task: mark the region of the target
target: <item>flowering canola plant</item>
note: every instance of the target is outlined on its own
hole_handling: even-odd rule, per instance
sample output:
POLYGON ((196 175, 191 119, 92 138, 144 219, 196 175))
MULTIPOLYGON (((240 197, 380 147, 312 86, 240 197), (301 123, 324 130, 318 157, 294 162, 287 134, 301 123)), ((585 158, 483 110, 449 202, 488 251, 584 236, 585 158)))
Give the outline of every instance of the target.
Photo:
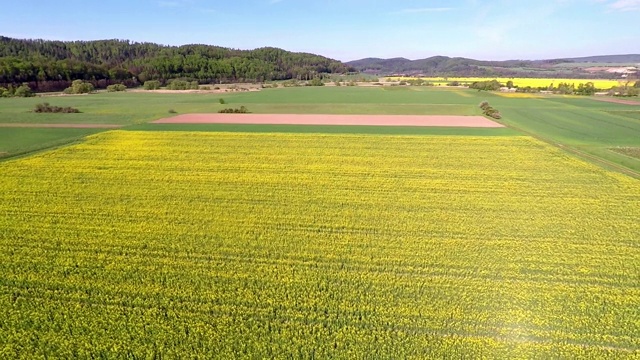
POLYGON ((85 142, 20 159, 0 163, 0 358, 168 358, 189 357, 212 358, 572 358, 634 357, 640 352, 640 182, 586 163, 530 137, 417 136, 113 131, 91 136, 85 142))

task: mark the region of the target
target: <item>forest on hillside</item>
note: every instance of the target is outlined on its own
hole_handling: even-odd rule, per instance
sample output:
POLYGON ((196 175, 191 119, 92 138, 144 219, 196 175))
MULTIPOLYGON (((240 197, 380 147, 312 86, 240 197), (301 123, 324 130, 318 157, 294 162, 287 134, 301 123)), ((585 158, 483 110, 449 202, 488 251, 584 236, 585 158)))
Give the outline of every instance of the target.
MULTIPOLYGON (((595 66, 608 67, 614 67, 631 66, 637 68, 640 61, 640 54, 630 54, 561 59, 486 61, 458 57, 436 56, 423 59, 413 60, 402 58, 381 59, 377 58, 368 58, 346 62, 346 64, 361 72, 381 76, 385 75, 400 74, 411 76, 470 77, 516 77, 539 78, 570 78, 587 79, 600 78, 604 79, 619 78, 621 74, 604 71, 589 71, 588 69, 595 66)), ((633 79, 637 78, 637 74, 633 74, 633 79)))
POLYGON ((35 91, 41 92, 62 90, 78 79, 88 81, 98 88, 103 88, 111 84, 122 83, 130 87, 137 86, 149 80, 167 81, 173 79, 196 81, 202 84, 214 83, 257 82, 292 79, 307 80, 328 74, 343 73, 353 70, 341 62, 314 54, 289 52, 281 49, 268 47, 251 50, 239 50, 207 45, 168 46, 151 43, 140 43, 123 40, 78 41, 66 42, 60 41, 16 39, 0 36, 0 86, 16 85, 26 83, 35 91))

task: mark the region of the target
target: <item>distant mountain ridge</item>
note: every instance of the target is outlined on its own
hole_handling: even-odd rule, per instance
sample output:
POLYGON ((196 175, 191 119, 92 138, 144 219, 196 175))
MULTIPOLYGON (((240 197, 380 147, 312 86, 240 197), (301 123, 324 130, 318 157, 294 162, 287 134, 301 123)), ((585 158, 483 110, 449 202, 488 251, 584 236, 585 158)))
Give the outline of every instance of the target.
POLYGON ((477 76, 484 77, 489 76, 534 77, 565 76, 588 77, 612 77, 611 73, 604 72, 600 74, 585 70, 586 66, 581 66, 586 63, 589 67, 604 65, 613 67, 631 64, 640 64, 640 54, 628 54, 624 55, 605 55, 585 57, 539 60, 521 60, 489 61, 472 59, 459 57, 435 56, 423 59, 411 60, 402 57, 386 59, 376 58, 367 58, 344 63, 362 72, 380 75, 404 74, 409 75, 442 76, 477 76))
POLYGON ((619 63, 640 63, 640 54, 624 54, 622 55, 604 55, 584 57, 578 57, 574 58, 564 59, 565 60, 578 63, 583 62, 606 63, 610 63, 614 64, 619 63))

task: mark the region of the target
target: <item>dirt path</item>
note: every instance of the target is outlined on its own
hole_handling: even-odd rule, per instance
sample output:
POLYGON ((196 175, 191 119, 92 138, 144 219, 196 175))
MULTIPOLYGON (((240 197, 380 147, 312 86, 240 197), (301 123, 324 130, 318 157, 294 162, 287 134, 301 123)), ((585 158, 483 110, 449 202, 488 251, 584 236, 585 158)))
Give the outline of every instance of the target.
POLYGON ((481 116, 433 116, 411 115, 350 115, 298 114, 185 114, 158 120, 152 122, 159 124, 257 124, 274 125, 278 124, 293 125, 362 125, 385 126, 452 127, 498 128, 504 126, 481 116))
POLYGON ((113 128, 119 128, 124 125, 108 124, 44 124, 22 123, 0 123, 0 127, 33 128, 102 128, 106 129, 113 128))
POLYGON ((622 99, 609 97, 590 97, 591 99, 599 101, 606 102, 621 104, 630 105, 640 106, 640 101, 622 99))

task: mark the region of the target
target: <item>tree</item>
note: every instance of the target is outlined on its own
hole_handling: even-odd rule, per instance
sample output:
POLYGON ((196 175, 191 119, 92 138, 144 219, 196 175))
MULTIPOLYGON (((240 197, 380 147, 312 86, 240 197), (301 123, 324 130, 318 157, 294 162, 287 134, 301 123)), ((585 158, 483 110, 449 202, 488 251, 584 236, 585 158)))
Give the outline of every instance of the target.
POLYGON ((580 83, 575 91, 576 94, 581 95, 591 95, 595 94, 596 90, 595 86, 592 82, 588 82, 585 84, 580 83))
POLYGON ((514 85, 513 81, 509 80, 508 82, 507 80, 506 87, 508 87, 510 89, 514 87, 514 85))
POLYGON ((472 83, 469 87, 469 88, 488 91, 495 91, 500 89, 501 85, 498 81, 494 79, 495 80, 485 81, 480 81, 472 83))
POLYGON ((295 78, 309 80, 329 74, 348 73, 349 67, 335 60, 312 54, 290 52, 274 48, 264 48, 252 50, 240 50, 204 45, 166 46, 148 43, 134 43, 118 40, 61 42, 57 41, 14 39, 0 36, 0 85, 7 89, 10 84, 19 84, 27 81, 34 91, 54 91, 70 87, 72 79, 88 80, 96 87, 105 88, 110 85, 120 83, 131 88, 150 80, 162 81, 176 79, 196 81, 200 84, 246 81, 263 81, 286 80, 295 78))
POLYGON ((564 83, 560 83, 554 91, 561 94, 573 94, 575 87, 574 89, 574 84, 564 83))

